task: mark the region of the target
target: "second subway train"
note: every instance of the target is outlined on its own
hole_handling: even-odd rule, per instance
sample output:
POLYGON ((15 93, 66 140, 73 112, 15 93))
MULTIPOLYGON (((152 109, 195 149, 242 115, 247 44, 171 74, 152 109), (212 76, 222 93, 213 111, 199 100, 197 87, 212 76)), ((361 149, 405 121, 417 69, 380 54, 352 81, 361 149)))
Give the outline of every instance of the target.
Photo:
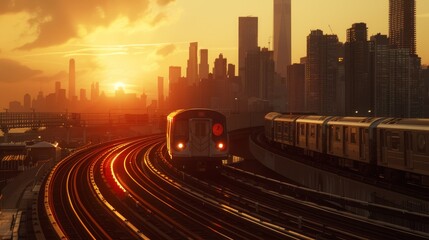
POLYGON ((324 116, 290 115, 272 112, 265 115, 265 135, 269 142, 278 144, 285 148, 297 149, 308 155, 329 160, 337 165, 359 171, 364 174, 381 175, 392 180, 408 179, 423 185, 429 185, 429 119, 412 119, 369 117, 346 117, 324 116))

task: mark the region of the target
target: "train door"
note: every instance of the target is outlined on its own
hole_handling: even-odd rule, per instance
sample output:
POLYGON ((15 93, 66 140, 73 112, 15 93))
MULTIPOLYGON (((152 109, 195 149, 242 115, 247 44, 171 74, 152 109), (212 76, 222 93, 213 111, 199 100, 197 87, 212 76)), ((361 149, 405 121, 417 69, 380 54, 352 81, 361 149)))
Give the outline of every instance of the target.
POLYGON ((210 156, 210 149, 211 129, 212 121, 209 119, 195 118, 197 119, 190 119, 190 134, 189 141, 191 156, 210 156))
POLYGON ((412 134, 409 132, 405 131, 404 134, 404 166, 407 168, 413 168, 412 159, 412 134))
POLYGON ((359 128, 359 155, 360 159, 365 160, 367 155, 367 145, 368 131, 364 128, 359 128))
POLYGON ((347 156, 349 151, 348 152, 349 146, 349 128, 345 126, 343 128, 343 135, 344 133, 343 140, 343 155, 346 156, 347 156))

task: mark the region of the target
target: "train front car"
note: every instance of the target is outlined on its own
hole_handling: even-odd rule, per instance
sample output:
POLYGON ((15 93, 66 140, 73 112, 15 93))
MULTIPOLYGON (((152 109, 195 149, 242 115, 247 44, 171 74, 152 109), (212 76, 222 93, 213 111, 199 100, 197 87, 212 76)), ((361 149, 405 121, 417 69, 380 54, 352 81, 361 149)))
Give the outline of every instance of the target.
POLYGON ((274 137, 275 129, 275 119, 281 116, 283 114, 275 112, 269 112, 271 113, 266 114, 264 118, 264 122, 265 136, 268 141, 271 142, 275 141, 274 137))
POLYGON ((173 164, 180 169, 192 172, 204 172, 216 170, 222 165, 222 160, 228 159, 228 139, 226 118, 222 113, 208 109, 187 109, 173 112, 167 116, 167 147, 170 158, 173 164))
POLYGON ((385 167, 385 177, 400 180, 405 173, 407 180, 413 181, 423 185, 429 186, 429 119, 409 119, 391 118, 385 120, 377 126, 377 154, 378 166, 385 167), (392 171, 388 169, 394 169, 398 171, 392 171))

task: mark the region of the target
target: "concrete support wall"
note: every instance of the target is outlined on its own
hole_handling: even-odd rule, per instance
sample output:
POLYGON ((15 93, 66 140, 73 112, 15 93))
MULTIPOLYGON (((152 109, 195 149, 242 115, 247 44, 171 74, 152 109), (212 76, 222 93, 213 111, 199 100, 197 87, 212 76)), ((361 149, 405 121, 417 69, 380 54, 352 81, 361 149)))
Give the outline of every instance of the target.
POLYGON ((356 181, 328 172, 312 167, 294 160, 289 159, 273 153, 261 147, 250 139, 249 146, 251 152, 263 165, 301 185, 309 188, 340 196, 351 198, 367 202, 393 206, 411 211, 429 214, 429 202, 425 201, 377 187, 356 181))

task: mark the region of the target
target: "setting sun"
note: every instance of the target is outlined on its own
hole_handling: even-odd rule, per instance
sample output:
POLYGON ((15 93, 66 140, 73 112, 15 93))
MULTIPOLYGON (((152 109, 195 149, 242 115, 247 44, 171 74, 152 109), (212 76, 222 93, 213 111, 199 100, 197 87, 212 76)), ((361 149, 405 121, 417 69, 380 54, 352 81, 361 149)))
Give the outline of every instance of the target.
POLYGON ((116 91, 120 89, 126 90, 125 89, 125 84, 122 82, 116 82, 114 85, 114 90, 116 91))

